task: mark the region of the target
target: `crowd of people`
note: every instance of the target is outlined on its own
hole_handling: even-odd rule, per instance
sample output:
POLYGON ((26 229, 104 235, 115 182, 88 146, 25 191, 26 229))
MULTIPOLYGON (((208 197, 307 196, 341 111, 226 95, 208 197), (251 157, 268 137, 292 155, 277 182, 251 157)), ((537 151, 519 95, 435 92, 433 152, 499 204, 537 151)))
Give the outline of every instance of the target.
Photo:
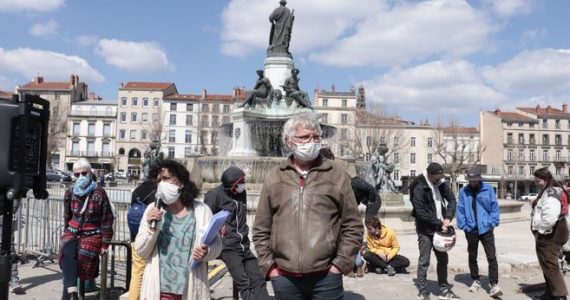
MULTIPOLYGON (((221 184, 205 194, 204 201, 199 200, 199 188, 191 179, 187 168, 175 160, 161 160, 151 167, 147 177, 132 193, 133 205, 142 205, 137 225, 131 228, 132 266, 129 299, 210 299, 207 262, 217 258, 223 261, 233 279, 242 299, 270 299, 265 282, 270 280, 276 299, 344 299, 343 276, 362 277, 366 272, 391 276, 406 272, 411 260, 400 254, 400 245, 395 231, 380 221, 379 213, 382 202, 378 191, 362 178, 350 175, 329 149, 321 149, 322 134, 319 122, 314 114, 307 113, 292 117, 283 125, 282 142, 291 154, 266 174, 261 190, 251 235, 246 219, 248 212, 246 172, 235 166, 228 167, 221 175, 221 184), (223 227, 209 243, 203 237, 214 215, 222 210, 230 212, 223 227), (360 204, 366 205, 364 223, 359 210, 360 204), (197 266, 189 267, 189 261, 197 262, 197 266)), ((495 244, 494 229, 500 224, 500 212, 496 194, 492 186, 484 182, 479 170, 475 167, 467 172, 468 184, 460 189, 457 199, 445 179, 443 166, 431 162, 424 172, 412 180, 409 191, 418 244, 416 284, 418 289, 417 300, 430 299, 427 283, 427 275, 432 251, 437 261, 438 299, 461 299, 453 292, 448 280, 448 251, 454 246, 456 237, 452 221, 456 219, 457 229, 463 231, 466 239, 471 283, 468 291, 476 293, 482 288, 477 259, 479 242, 483 247, 488 262, 489 296, 501 296, 495 244)), ((105 253, 113 236, 114 208, 103 187, 96 184, 90 165, 85 159, 80 159, 72 167, 77 181, 64 195, 64 230, 62 235, 59 262, 63 275, 62 299, 79 299, 77 280, 93 280, 99 275, 99 256, 105 253)), ((568 193, 554 178, 546 167, 533 172, 541 194, 532 203, 531 231, 535 239, 537 257, 546 281, 546 292, 541 299, 565 299, 568 293, 558 262, 563 244, 568 241, 568 193)))

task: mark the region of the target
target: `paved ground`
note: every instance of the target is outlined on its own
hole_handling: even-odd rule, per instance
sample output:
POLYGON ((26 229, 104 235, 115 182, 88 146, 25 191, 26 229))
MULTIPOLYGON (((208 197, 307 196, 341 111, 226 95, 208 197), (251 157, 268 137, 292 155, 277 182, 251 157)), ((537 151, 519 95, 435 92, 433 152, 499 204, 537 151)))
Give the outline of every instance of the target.
MULTIPOLYGON (((503 224, 495 230, 497 251, 499 261, 500 285, 504 292, 502 299, 531 299, 532 294, 528 295, 516 293, 519 287, 544 281, 536 259, 533 238, 529 231, 529 221, 511 223, 503 224)), ((412 265, 408 270, 410 274, 399 274, 394 277, 389 277, 385 275, 367 274, 362 278, 353 279, 345 277, 345 299, 415 299, 417 292, 414 283, 417 258, 418 254, 416 235, 400 235, 399 239, 401 246, 401 254, 410 258, 412 265)), ((20 266, 21 281, 26 291, 25 295, 10 295, 10 299, 30 299, 55 300, 61 298, 61 274, 57 264, 48 264, 40 268, 32 268, 32 263, 20 266)), ((467 289, 470 282, 467 260, 466 240, 463 233, 459 233, 457 244, 450 252, 450 267, 449 282, 454 285, 454 291, 464 299, 487 299, 488 283, 486 277, 483 277, 483 290, 476 294, 469 293, 467 289)), ((231 279, 227 273, 219 282, 212 286, 212 295, 214 299, 232 299, 231 279)), ((431 292, 436 294, 437 288, 435 270, 435 258, 432 254, 432 264, 428 278, 431 292)), ((487 274, 487 265, 483 251, 480 246, 479 257, 479 264, 482 276, 487 274)), ((98 299, 96 294, 90 294, 89 299, 98 299)), ((570 276, 566 276, 567 285, 570 286, 570 276)), ((117 299, 116 295, 110 299, 117 299)))

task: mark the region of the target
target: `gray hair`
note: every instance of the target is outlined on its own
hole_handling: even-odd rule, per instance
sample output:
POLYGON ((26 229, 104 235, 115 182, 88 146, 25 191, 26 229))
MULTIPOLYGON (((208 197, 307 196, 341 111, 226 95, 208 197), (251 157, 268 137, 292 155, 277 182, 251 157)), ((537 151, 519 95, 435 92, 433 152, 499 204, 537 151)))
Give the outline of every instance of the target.
POLYGON ((87 169, 87 171, 91 172, 91 165, 85 158, 81 158, 73 164, 73 171, 75 171, 81 169, 87 169))
POLYGON ((321 128, 319 123, 317 114, 313 113, 305 112, 307 113, 301 113, 292 117, 286 121, 283 127, 283 131, 282 136, 283 145, 287 146, 287 141, 291 139, 295 134, 296 130, 301 127, 309 129, 313 129, 318 131, 321 135, 321 128))

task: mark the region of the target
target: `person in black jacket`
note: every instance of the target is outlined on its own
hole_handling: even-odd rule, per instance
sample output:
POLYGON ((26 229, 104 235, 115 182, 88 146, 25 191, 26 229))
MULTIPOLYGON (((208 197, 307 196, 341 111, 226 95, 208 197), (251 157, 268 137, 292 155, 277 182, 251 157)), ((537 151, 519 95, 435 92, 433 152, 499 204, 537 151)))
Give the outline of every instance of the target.
POLYGON ((351 179, 351 185, 358 205, 362 203, 362 204, 366 205, 366 216, 377 216, 382 204, 379 194, 374 187, 363 179, 357 176, 356 176, 351 179))
POLYGON ((417 272, 417 283, 419 291, 417 299, 422 300, 429 299, 429 294, 427 291, 427 271, 429 267, 431 251, 433 248, 437 261, 437 270, 438 282, 440 289, 439 299, 460 299, 451 290, 447 281, 448 253, 437 251, 433 246, 433 237, 435 232, 439 231, 446 232, 455 213, 456 209, 456 200, 454 195, 449 186, 445 183, 442 166, 437 163, 431 163, 425 172, 415 178, 410 185, 410 198, 413 206, 412 215, 415 219, 416 231, 418 235, 419 258, 417 272))
POLYGON ((222 230, 222 242, 223 246, 221 254, 221 259, 226 265, 241 294, 242 299, 246 300, 251 299, 270 299, 266 287, 266 282, 259 268, 257 259, 250 250, 249 229, 246 221, 247 213, 247 197, 245 189, 245 173, 237 167, 232 166, 225 170, 221 177, 222 184, 206 193, 204 202, 208 205, 214 214, 222 210, 228 210, 230 213, 222 230))

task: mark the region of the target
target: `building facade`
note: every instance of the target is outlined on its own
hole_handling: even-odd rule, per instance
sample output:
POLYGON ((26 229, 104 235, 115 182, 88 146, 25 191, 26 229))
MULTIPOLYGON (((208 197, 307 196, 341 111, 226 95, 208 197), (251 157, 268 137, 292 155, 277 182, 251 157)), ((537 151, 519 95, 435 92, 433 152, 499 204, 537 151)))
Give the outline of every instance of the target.
POLYGON ((85 101, 72 104, 70 112, 68 116, 68 127, 65 157, 65 169, 72 170, 73 163, 80 158, 85 158, 90 162, 95 173, 99 175, 105 174, 115 169, 116 163, 116 154, 115 145, 117 113, 117 104, 113 103, 98 101, 85 101))
POLYGON ((493 176, 500 177, 502 193, 504 197, 518 197, 524 194, 537 191, 533 173, 537 168, 547 167, 557 180, 564 181, 570 177, 570 169, 568 163, 570 144, 570 115, 565 103, 561 109, 550 107, 543 108, 539 106, 533 107, 519 107, 513 112, 504 112, 500 110, 481 112, 480 116, 481 130, 481 143, 484 148, 482 155, 482 164, 486 165, 488 174, 493 176))

